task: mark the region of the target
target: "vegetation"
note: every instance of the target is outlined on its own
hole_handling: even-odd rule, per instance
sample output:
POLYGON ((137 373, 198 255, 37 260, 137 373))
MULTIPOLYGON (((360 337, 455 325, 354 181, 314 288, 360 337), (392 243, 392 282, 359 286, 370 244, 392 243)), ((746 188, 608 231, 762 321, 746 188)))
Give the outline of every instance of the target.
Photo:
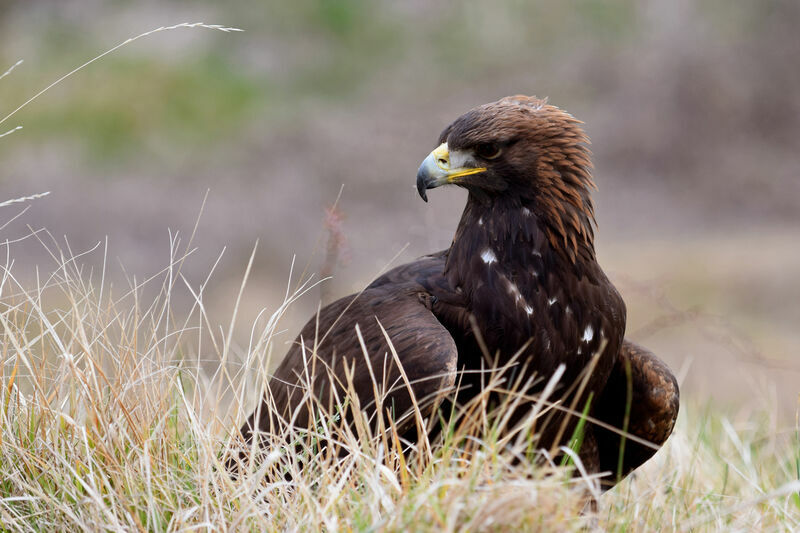
POLYGON ((356 431, 340 428, 342 440, 319 446, 340 424, 338 415, 318 409, 317 432, 295 433, 276 438, 260 461, 247 465, 240 478, 232 478, 222 464, 233 444, 232 430, 261 395, 270 359, 283 350, 274 341, 281 315, 310 285, 302 283, 275 312, 253 323, 249 346, 237 348, 229 335, 237 314, 224 329, 210 325, 203 300, 204 286, 190 287, 180 273, 188 251, 174 252, 171 264, 159 275, 121 289, 104 282, 105 271, 91 272, 80 265, 89 259, 47 245, 58 265, 51 273, 40 272, 35 287, 20 284, 8 258, 0 280, 0 342, 4 364, 0 394, 0 517, 6 530, 187 529, 453 531, 579 530, 590 525, 610 530, 796 530, 800 525, 798 434, 776 429, 768 405, 733 418, 722 416, 711 406, 686 401, 675 433, 651 462, 607 494, 598 495, 595 479, 582 475, 577 464, 537 463, 531 460, 533 426, 551 406, 543 399, 542 411, 506 438, 498 438, 503 416, 484 416, 481 409, 457 424, 444 423, 444 435, 432 443, 423 438, 404 455, 390 425, 384 434, 370 435, 366 425, 356 431), (171 303, 190 293, 191 309, 178 311, 171 303), (596 511, 586 504, 594 497, 599 501, 596 511))

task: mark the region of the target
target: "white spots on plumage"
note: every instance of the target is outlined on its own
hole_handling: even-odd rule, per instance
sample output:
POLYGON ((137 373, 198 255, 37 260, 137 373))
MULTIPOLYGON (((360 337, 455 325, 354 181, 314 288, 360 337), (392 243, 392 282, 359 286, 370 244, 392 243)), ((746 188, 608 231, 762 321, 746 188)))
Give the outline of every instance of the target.
POLYGON ((483 219, 481 216, 478 221, 478 225, 481 226, 484 224, 483 219))
POLYGON ((582 339, 583 342, 590 342, 594 337, 594 331, 592 326, 588 324, 584 332, 582 339))
POLYGON ((527 217, 531 215, 531 211, 526 207, 524 207, 521 209, 522 215, 527 217))
POLYGON ((514 283, 506 279, 509 294, 514 297, 514 302, 518 305, 522 304, 529 315, 533 312, 528 304, 519 290, 518 286, 514 283), (529 312, 528 309, 531 309, 529 312))
POLYGON ((572 312, 572 311, 568 304, 565 308, 565 314, 571 314, 572 312))
POLYGON ((509 293, 518 297, 521 297, 521 295, 517 286, 517 285, 511 282, 508 282, 508 291, 509 293))
POLYGON ((554 297, 549 299, 548 300, 548 305, 552 306, 553 305, 558 301, 556 297, 554 297))
POLYGON ((520 291, 518 286, 502 274, 500 274, 500 278, 504 280, 506 284, 507 290, 509 295, 513 297, 514 303, 518 306, 523 308, 528 315, 531 315, 533 313, 533 309, 520 291))
POLYGON ((582 353, 582 348, 579 346, 577 350, 577 355, 581 355, 582 353))
POLYGON ((497 258, 493 250, 486 248, 481 254, 482 259, 487 265, 491 265, 493 263, 497 262, 497 258))
POLYGON ((532 255, 538 257, 542 257, 542 254, 537 250, 533 250, 532 255))

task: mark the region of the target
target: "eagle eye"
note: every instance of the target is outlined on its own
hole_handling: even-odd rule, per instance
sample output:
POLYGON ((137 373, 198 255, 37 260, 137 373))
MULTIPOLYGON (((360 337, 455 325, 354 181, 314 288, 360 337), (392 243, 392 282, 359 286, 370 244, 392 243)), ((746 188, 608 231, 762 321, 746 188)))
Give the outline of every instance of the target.
POLYGON ((474 150, 477 155, 482 158, 490 160, 499 157, 502 151, 501 147, 495 143, 484 143, 476 146, 474 150))

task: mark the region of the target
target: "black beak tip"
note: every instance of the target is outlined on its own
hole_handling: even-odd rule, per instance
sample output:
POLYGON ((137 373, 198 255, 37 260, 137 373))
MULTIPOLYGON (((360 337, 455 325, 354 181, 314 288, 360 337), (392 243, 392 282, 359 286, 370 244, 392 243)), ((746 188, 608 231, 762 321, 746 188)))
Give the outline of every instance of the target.
POLYGON ((428 187, 427 181, 422 174, 418 174, 416 183, 416 187, 419 195, 425 202, 428 202, 427 194, 426 191, 428 187))

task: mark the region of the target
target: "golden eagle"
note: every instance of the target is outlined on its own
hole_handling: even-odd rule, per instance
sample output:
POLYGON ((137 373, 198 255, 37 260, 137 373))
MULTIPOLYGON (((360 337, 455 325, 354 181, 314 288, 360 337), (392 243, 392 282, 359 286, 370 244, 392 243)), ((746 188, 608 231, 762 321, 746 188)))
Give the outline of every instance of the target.
MULTIPOLYGON (((647 460, 670 435, 678 412, 679 394, 676 380, 666 365, 649 352, 625 339, 626 309, 623 300, 596 261, 589 140, 578 121, 568 113, 535 97, 513 96, 472 109, 444 129, 435 148, 420 165, 416 183, 420 196, 427 201, 426 190, 452 183, 469 191, 466 205, 450 248, 398 267, 377 278, 359 295, 346 297, 326 307, 310 320, 269 381, 269 395, 240 429, 247 444, 258 434, 274 432, 279 423, 305 428, 309 426, 308 391, 323 404, 349 387, 357 393, 357 409, 375 416, 376 392, 387 394, 382 404, 395 415, 399 433, 414 435, 415 425, 400 419, 416 402, 429 417, 436 398, 458 386, 455 402, 465 402, 481 391, 488 352, 498 368, 510 362, 507 378, 537 377, 525 392, 535 395, 558 369, 565 387, 582 379, 583 386, 571 392, 566 405, 589 406, 589 417, 579 454, 588 471, 626 474, 647 460), (627 441, 619 472, 621 428, 636 438, 627 441)), ((563 444, 571 432, 552 422, 541 430, 540 446, 563 444)), ((512 417, 519 421, 530 409, 530 404, 515 407, 512 417)), ((604 484, 612 487, 618 477, 604 484)))

